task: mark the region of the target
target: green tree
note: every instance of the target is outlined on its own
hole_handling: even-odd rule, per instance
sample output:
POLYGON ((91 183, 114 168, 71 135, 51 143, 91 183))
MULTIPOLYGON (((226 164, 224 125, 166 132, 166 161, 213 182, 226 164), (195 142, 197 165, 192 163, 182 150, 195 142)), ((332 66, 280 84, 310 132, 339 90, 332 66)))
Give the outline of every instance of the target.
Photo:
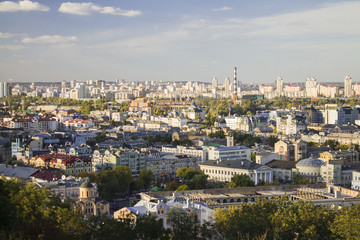
POLYGON ((255 114, 251 113, 253 112, 249 110, 249 111, 246 112, 246 115, 249 116, 253 116, 255 114))
POLYGON ((119 221, 112 219, 105 215, 100 216, 90 216, 86 221, 87 229, 86 227, 86 232, 84 235, 84 239, 123 239, 136 240, 136 234, 132 226, 130 219, 126 219, 119 221))
POLYGON ((171 181, 167 183, 166 184, 166 191, 175 191, 179 186, 179 185, 178 181, 177 181, 173 180, 175 181, 171 181))
POLYGON ((335 150, 335 148, 339 145, 340 145, 338 141, 332 140, 327 140, 321 145, 324 146, 328 146, 332 149, 335 150))
POLYGON ((301 240, 314 239, 330 239, 331 233, 329 223, 333 220, 333 215, 331 211, 326 211, 326 208, 322 206, 315 207, 312 202, 283 202, 283 205, 278 208, 271 218, 274 234, 275 239, 297 239, 301 240))
POLYGON ((271 236, 271 230, 273 226, 271 224, 271 219, 272 215, 276 210, 278 206, 276 202, 271 200, 263 199, 264 200, 258 199, 258 202, 254 204, 244 204, 240 207, 230 207, 227 209, 217 209, 214 216, 216 230, 226 239, 256 239, 261 236, 268 235, 268 239, 272 239, 271 236))
POLYGON ((294 184, 297 185, 305 185, 310 183, 310 182, 309 178, 304 177, 299 175, 300 174, 294 174, 292 179, 294 184))
POLYGON ((187 213, 189 212, 183 210, 183 209, 172 207, 168 212, 168 219, 171 224, 172 228, 172 233, 171 235, 172 239, 176 240, 191 239, 198 239, 198 236, 200 232, 200 225, 198 221, 197 214, 194 212, 187 213))
POLYGON ((113 169, 114 170, 110 169, 99 172, 97 179, 99 187, 99 192, 101 197, 108 200, 116 198, 120 195, 126 194, 129 190, 130 183, 133 181, 131 168, 124 166, 118 166, 113 169))
POLYGON ((218 130, 220 131, 216 131, 215 133, 210 133, 209 136, 211 138, 218 138, 220 139, 225 138, 225 134, 223 130, 218 130))
POLYGON ((207 184, 207 180, 208 176, 204 174, 201 170, 196 170, 191 167, 187 167, 189 168, 181 168, 176 171, 176 175, 191 189, 199 189, 206 188, 207 184))
POLYGON ((188 180, 188 184, 191 189, 202 189, 206 188, 207 182, 207 180, 208 176, 202 173, 198 173, 200 174, 195 174, 189 182, 188 180))
POLYGON ((360 235, 360 205, 356 204, 348 208, 342 208, 336 215, 333 222, 330 225, 330 231, 332 232, 334 239, 345 239, 349 240, 354 239, 358 239, 360 235))
POLYGON ((251 161, 256 162, 256 153, 254 152, 250 154, 252 155, 249 157, 251 157, 251 161))
POLYGON ((154 216, 149 214, 149 215, 138 216, 136 220, 136 224, 134 230, 136 234, 136 239, 150 240, 155 239, 168 239, 169 234, 170 236, 170 231, 164 229, 162 221, 155 218, 157 217, 154 216))
POLYGON ((136 185, 138 189, 144 189, 146 190, 150 188, 151 184, 154 179, 154 176, 151 170, 146 170, 144 167, 140 172, 138 177, 136 181, 136 185))
POLYGON ((250 187, 255 186, 255 184, 250 178, 248 175, 240 175, 236 174, 231 178, 231 182, 230 182, 225 186, 229 188, 246 187, 250 187))
POLYGON ((319 144, 315 142, 311 142, 313 141, 309 142, 308 143, 308 148, 317 147, 319 146, 319 144))
POLYGON ((274 147, 275 143, 279 141, 279 138, 277 136, 273 135, 272 135, 268 137, 267 142, 269 146, 274 147))
POLYGON ((175 190, 178 191, 185 191, 190 190, 189 186, 188 186, 185 184, 184 184, 180 186, 175 190))

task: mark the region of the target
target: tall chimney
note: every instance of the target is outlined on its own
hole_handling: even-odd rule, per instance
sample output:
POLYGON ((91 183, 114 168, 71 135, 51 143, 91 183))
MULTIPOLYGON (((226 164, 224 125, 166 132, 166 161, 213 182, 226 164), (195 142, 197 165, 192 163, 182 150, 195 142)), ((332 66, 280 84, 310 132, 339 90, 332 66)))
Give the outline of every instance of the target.
POLYGON ((234 67, 234 90, 233 88, 234 92, 233 98, 233 102, 234 106, 236 104, 236 100, 237 86, 237 69, 238 68, 234 67))

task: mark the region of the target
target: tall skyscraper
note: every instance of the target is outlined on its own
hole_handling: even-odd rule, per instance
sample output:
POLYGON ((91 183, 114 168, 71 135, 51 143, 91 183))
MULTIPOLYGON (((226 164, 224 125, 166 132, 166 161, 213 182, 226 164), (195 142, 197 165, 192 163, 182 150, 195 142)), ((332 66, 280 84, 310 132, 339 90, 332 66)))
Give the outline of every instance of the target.
POLYGON ((72 80, 71 83, 71 87, 72 89, 76 87, 76 82, 77 84, 76 80, 72 80))
POLYGON ((215 76, 212 81, 212 88, 215 88, 215 90, 218 86, 218 82, 215 76))
POLYGON ((4 82, 3 85, 3 97, 7 97, 9 94, 9 87, 8 82, 4 82))
POLYGON ((344 80, 344 96, 347 97, 351 97, 352 95, 352 86, 351 77, 348 75, 347 74, 344 80))
POLYGON ((86 98, 86 87, 84 83, 80 83, 78 90, 78 98, 81 99, 86 98))
POLYGON ((226 77, 224 85, 225 85, 225 90, 226 92, 230 91, 230 81, 229 77, 226 77))
POLYGON ((282 92, 283 90, 283 79, 280 77, 278 77, 276 81, 276 83, 277 89, 276 87, 277 92, 282 92))
POLYGON ((0 82, 0 98, 4 97, 4 89, 3 86, 4 88, 3 82, 0 82))
POLYGON ((306 86, 305 84, 306 90, 306 96, 309 97, 317 97, 318 95, 317 87, 317 83, 315 78, 311 77, 312 78, 307 78, 306 81, 306 86))

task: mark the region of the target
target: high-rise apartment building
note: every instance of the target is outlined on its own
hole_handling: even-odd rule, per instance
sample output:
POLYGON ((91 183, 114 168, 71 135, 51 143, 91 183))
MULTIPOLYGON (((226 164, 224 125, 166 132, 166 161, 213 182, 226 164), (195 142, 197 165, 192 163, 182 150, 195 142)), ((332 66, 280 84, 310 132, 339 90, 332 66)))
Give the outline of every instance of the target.
POLYGON ((225 85, 225 90, 226 92, 230 91, 230 81, 229 77, 226 77, 224 85, 225 85))
POLYGON ((2 82, 0 82, 0 98, 4 97, 4 87, 2 82))
POLYGON ((0 98, 5 97, 7 97, 9 94, 9 87, 8 82, 0 82, 0 98))
POLYGON ((347 74, 344 80, 344 97, 351 97, 352 95, 352 88, 351 77, 348 75, 347 74))
POLYGON ((283 90, 283 79, 280 77, 278 77, 276 81, 276 83, 277 89, 276 87, 277 92, 282 92, 283 90))
POLYGON ((312 78, 307 78, 306 81, 306 96, 309 97, 316 97, 318 96, 317 83, 315 78, 311 77, 312 78))
POLYGON ((215 90, 218 86, 218 82, 215 76, 212 81, 212 88, 214 89, 215 87, 215 90))

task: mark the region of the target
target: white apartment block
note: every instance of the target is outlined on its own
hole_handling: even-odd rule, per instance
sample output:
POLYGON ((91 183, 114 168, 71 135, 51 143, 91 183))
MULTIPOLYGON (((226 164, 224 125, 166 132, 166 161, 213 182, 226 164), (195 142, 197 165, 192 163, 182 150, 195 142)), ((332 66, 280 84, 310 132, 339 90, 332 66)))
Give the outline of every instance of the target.
POLYGON ((236 161, 241 160, 248 160, 248 162, 251 158, 251 151, 248 147, 242 146, 234 146, 228 147, 222 146, 224 147, 210 147, 206 148, 208 152, 208 159, 211 160, 232 160, 236 161))
POLYGON ((10 120, 9 125, 10 128, 22 128, 25 130, 29 130, 48 131, 55 131, 57 128, 57 123, 55 119, 50 117, 15 117, 10 120))
POLYGON ((226 160, 224 161, 208 161, 204 163, 199 164, 201 170, 207 175, 208 175, 210 180, 224 182, 230 182, 232 177, 235 175, 248 175, 253 182, 257 185, 260 180, 266 183, 271 183, 273 180, 273 174, 271 168, 251 161, 234 161, 226 160))

